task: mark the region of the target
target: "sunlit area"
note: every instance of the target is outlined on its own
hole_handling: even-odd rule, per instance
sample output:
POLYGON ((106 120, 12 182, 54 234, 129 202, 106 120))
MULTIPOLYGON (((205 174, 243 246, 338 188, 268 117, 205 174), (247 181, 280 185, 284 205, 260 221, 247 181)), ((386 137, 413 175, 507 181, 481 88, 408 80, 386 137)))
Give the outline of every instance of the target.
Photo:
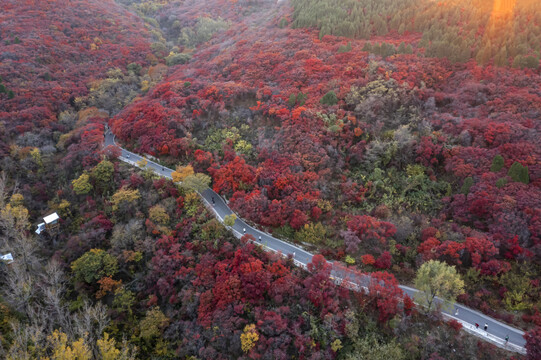
POLYGON ((13 360, 287 360, 292 359, 367 360, 541 360, 541 1, 532 0, 0 0, 0 359, 13 360))

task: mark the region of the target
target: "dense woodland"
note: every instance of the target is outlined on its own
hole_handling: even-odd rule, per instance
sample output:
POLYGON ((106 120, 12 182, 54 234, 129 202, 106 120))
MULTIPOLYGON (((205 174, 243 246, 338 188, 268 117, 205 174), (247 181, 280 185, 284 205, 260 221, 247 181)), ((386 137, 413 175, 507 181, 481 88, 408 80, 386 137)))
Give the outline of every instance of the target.
POLYGON ((465 284, 458 301, 527 331, 528 360, 541 355, 541 291, 539 281, 541 253, 541 148, 539 137, 541 110, 541 77, 539 65, 541 8, 531 1, 462 2, 293 0, 289 1, 133 1, 129 0, 31 1, 9 0, 0 15, 0 254, 11 252, 16 260, 10 265, 0 263, 0 358, 17 359, 287 359, 470 359, 518 358, 460 332, 461 325, 418 308, 397 288, 398 282, 413 285, 422 267, 434 260, 455 267, 465 284), (307 271, 295 267, 291 259, 264 252, 246 237, 238 240, 213 217, 193 191, 117 161, 118 149, 102 147, 105 124, 111 127, 122 146, 154 157, 180 174, 197 172, 211 176, 213 189, 226 198, 234 211, 252 224, 318 254, 307 271), (352 272, 372 273, 371 295, 353 292, 330 281, 328 259, 352 272), (35 225, 54 210, 61 216, 59 231, 35 235, 35 225))

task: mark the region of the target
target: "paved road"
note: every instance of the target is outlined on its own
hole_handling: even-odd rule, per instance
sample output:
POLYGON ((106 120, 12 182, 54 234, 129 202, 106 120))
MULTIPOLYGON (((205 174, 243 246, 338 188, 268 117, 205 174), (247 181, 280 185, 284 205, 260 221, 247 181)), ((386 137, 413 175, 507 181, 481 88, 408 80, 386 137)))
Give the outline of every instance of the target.
MULTIPOLYGON (((465 330, 503 348, 525 354, 525 340, 523 336, 524 332, 489 317, 479 312, 457 303, 452 309, 442 311, 446 317, 454 319, 462 323, 465 330), (483 329, 485 324, 489 325, 487 332, 483 329), (504 340, 509 335, 509 344, 504 340), (473 324, 480 324, 477 330, 473 324)), ((313 255, 305 250, 281 240, 277 239, 266 233, 252 227, 238 217, 232 229, 236 236, 240 237, 244 234, 250 234, 260 243, 273 251, 292 256, 296 264, 304 267, 311 262, 313 255)), ((209 187, 200 194, 209 207, 222 222, 224 217, 233 213, 226 203, 224 199, 211 189, 209 187)), ((173 170, 148 160, 146 167, 152 170, 159 175, 171 179, 171 174, 173 170)), ((144 158, 119 147, 121 151, 120 160, 134 165, 144 158)), ((365 275, 357 275, 347 279, 359 287, 367 287, 370 281, 370 277, 365 275)), ((107 128, 105 135, 105 146, 111 145, 116 146, 113 133, 107 128)), ((413 299, 419 291, 413 288, 402 285, 399 287, 413 299)), ((344 278, 344 274, 339 270, 332 270, 331 275, 336 279, 344 278)))

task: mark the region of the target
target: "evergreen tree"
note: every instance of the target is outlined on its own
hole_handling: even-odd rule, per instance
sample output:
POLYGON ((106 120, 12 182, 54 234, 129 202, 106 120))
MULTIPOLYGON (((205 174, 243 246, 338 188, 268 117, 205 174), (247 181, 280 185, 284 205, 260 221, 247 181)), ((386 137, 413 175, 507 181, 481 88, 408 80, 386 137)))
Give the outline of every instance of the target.
POLYGON ((494 64, 497 66, 503 67, 508 65, 508 60, 507 49, 504 45, 498 52, 495 57, 494 60, 494 64))
POLYGON ((307 95, 306 95, 301 92, 300 92, 297 94, 296 101, 299 106, 303 106, 305 104, 307 97, 307 95))
POLYGON ((472 177, 467 177, 464 181, 464 182, 460 190, 461 193, 465 195, 467 195, 468 194, 470 189, 474 182, 472 177))
POLYGON ((362 51, 370 52, 374 51, 372 49, 372 46, 370 42, 365 42, 364 47, 363 45, 362 51))
POLYGON ((499 189, 503 187, 507 184, 507 179, 505 178, 501 178, 497 180, 495 184, 499 189))
POLYGON ((534 69, 537 69, 539 66, 539 59, 536 57, 531 55, 524 58, 523 67, 534 69))
POLYGON ((289 97, 288 102, 288 104, 291 108, 292 107, 294 106, 296 102, 296 98, 295 94, 292 93, 289 97))
POLYGON ((519 55, 516 55, 513 61, 512 66, 514 68, 522 68, 522 64, 523 62, 522 57, 519 53, 519 55))
POLYGON ((326 105, 331 105, 329 106, 335 105, 338 103, 338 99, 334 91, 333 92, 332 90, 328 92, 321 98, 320 103, 326 105))
POLYGON ((528 166, 524 167, 523 165, 518 162, 514 162, 510 168, 508 172, 508 176, 511 177, 512 180, 516 182, 521 182, 525 184, 529 184, 529 175, 528 166))
POLYGON ((493 159, 493 161, 490 170, 492 172, 498 172, 503 168, 504 164, 504 158, 500 155, 496 155, 493 159))

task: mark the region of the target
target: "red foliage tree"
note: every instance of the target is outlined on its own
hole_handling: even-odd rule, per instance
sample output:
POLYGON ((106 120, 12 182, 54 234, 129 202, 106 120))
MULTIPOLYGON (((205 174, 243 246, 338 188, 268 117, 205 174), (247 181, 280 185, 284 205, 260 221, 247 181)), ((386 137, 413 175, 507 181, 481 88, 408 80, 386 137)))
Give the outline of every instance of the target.
POLYGON ((525 345, 527 352, 526 356, 528 360, 536 360, 541 358, 541 327, 538 326, 533 329, 525 333, 524 337, 526 341, 526 345, 525 345))

